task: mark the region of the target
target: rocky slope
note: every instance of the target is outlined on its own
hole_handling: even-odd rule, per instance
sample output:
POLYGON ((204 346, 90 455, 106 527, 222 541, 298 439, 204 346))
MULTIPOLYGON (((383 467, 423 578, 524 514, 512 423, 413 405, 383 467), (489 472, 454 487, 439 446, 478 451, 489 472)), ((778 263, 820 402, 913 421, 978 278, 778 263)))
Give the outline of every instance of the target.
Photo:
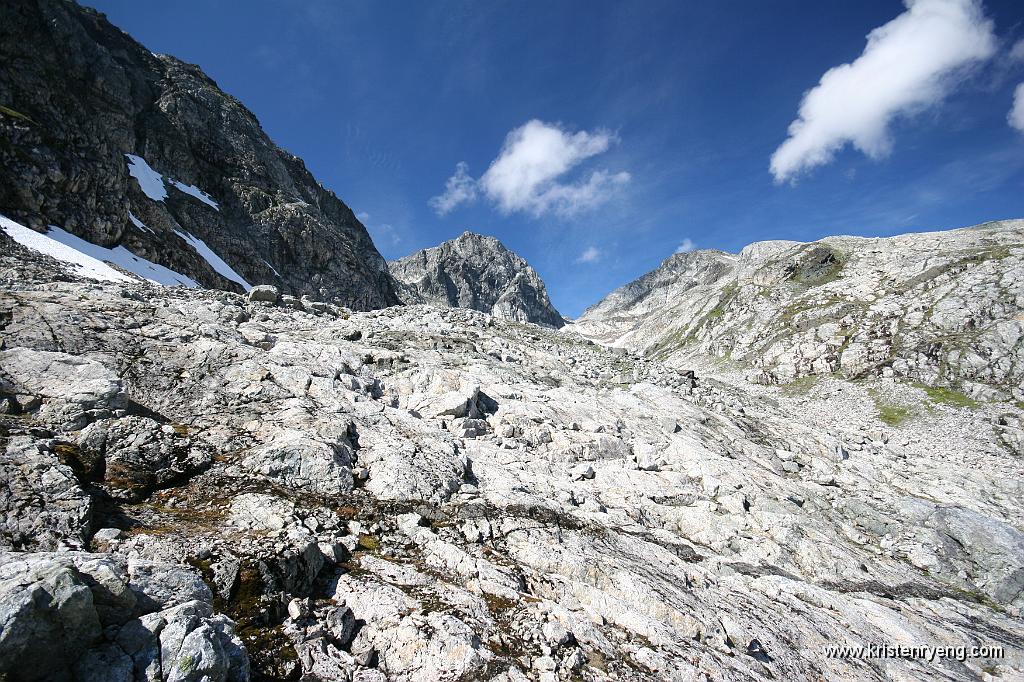
POLYGON ((604 348, 574 335, 468 310, 415 306, 357 313, 321 303, 303 307, 260 288, 249 298, 229 292, 83 279, 61 264, 0 237, 0 509, 0 679, 158 680, 322 679, 327 680, 734 680, 1019 679, 1024 673, 1023 411, 1011 404, 966 407, 937 402, 894 427, 877 420, 872 397, 896 404, 924 400, 924 390, 886 380, 851 383, 831 377, 797 392, 700 372, 696 379, 652 358, 604 348), (1001 655, 842 659, 825 647, 847 645, 1000 647, 1001 655))
POLYGON ((0 4, 0 213, 41 231, 52 224, 102 247, 122 246, 130 252, 185 275, 203 285, 237 291, 249 283, 272 282, 293 294, 307 294, 360 309, 380 308, 398 302, 384 262, 361 223, 334 194, 320 186, 298 158, 276 147, 244 105, 225 93, 197 67, 149 51, 96 12, 65 0, 8 0, 0 4))
POLYGON ((551 304, 544 283, 529 264, 494 238, 466 232, 458 238, 389 263, 391 274, 399 281, 399 295, 404 303, 467 308, 489 313, 504 319, 561 327, 565 322, 551 304))
POLYGON ((715 251, 698 251, 671 256, 657 269, 614 292, 582 315, 573 328, 586 336, 684 366, 703 355, 730 358, 752 368, 747 377, 760 383, 786 383, 803 376, 834 374, 850 378, 886 375, 930 385, 951 387, 977 399, 1024 399, 1024 220, 988 223, 965 229, 882 238, 832 237, 811 243, 773 241, 752 244, 736 255, 715 251))

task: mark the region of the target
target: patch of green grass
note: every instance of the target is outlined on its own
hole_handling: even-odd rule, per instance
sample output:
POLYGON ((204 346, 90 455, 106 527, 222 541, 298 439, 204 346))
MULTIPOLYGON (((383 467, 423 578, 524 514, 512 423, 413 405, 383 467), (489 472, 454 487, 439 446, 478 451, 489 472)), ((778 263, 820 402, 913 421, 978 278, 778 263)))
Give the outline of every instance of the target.
POLYGON ((986 594, 976 590, 965 589, 956 587, 952 587, 955 597, 961 600, 983 605, 989 608, 1003 613, 1005 609, 986 594))
POLYGON ((934 387, 919 383, 913 383, 915 387, 920 388, 925 391, 929 400, 933 403, 942 404, 973 409, 979 407, 979 403, 963 393, 951 388, 943 387, 934 387))
POLYGON ((914 414, 913 410, 905 406, 894 404, 886 401, 879 396, 878 392, 872 389, 869 392, 874 402, 880 420, 884 423, 890 426, 898 426, 912 418, 914 414))
POLYGON ((1003 245, 982 249, 965 259, 970 262, 983 262, 989 260, 1001 260, 1007 258, 1011 255, 1010 249, 1003 245))
POLYGON ((911 418, 913 414, 909 408, 888 404, 880 404, 876 402, 880 420, 890 426, 897 426, 911 418))
POLYGON ((820 379, 818 375, 808 375, 796 379, 786 384, 780 386, 781 392, 787 395, 806 395, 816 386, 820 379))
POLYGON ((20 120, 34 124, 36 123, 29 117, 17 111, 5 106, 0 105, 0 114, 1 114, 20 120))

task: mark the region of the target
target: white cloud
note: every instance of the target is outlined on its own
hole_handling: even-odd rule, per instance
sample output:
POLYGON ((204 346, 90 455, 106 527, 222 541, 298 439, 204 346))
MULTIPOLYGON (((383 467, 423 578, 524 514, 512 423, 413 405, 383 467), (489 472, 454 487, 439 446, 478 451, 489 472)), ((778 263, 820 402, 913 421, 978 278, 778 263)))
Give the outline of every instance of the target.
POLYGON ((1016 88, 1014 94, 1014 102, 1007 118, 1009 125, 1024 134, 1024 83, 1020 83, 1016 88))
POLYGON ((596 171, 585 181, 569 184, 558 182, 559 178, 586 159, 606 151, 616 139, 610 132, 602 131, 569 133, 558 126, 532 119, 524 125, 510 132, 499 155, 480 179, 480 184, 486 194, 506 213, 525 211, 538 216, 552 210, 564 215, 569 215, 598 205, 607 199, 607 194, 617 187, 629 181, 629 173, 610 174, 605 171, 596 171))
POLYGON ((575 261, 577 263, 594 263, 600 260, 603 255, 600 250, 593 246, 590 246, 579 255, 575 261))
POLYGON ((476 199, 477 194, 476 187, 476 182, 468 173, 468 165, 464 162, 459 162, 456 167, 455 174, 448 179, 446 183, 445 191, 442 195, 431 198, 428 203, 440 217, 446 215, 461 203, 470 202, 476 199))
POLYGON ((836 152, 849 142, 872 159, 882 158, 890 152, 892 143, 889 127, 894 117, 915 113, 937 104, 955 87, 965 67, 990 58, 997 49, 992 22, 985 18, 978 0, 905 0, 907 11, 869 33, 864 51, 855 61, 832 68, 823 75, 818 85, 805 94, 799 109, 799 116, 789 127, 789 137, 772 155, 770 169, 777 183, 793 178, 802 171, 831 162, 836 152))
POLYGON ((676 249, 674 253, 677 254, 684 253, 692 251, 696 248, 696 244, 689 238, 685 238, 676 249))
POLYGON ((630 173, 595 170, 585 179, 569 182, 563 180, 567 174, 587 159, 607 151, 617 140, 613 134, 605 130, 570 132, 557 125, 534 119, 507 134, 501 151, 477 182, 468 175, 466 163, 457 164, 455 175, 448 179, 444 194, 430 199, 430 205, 442 216, 461 203, 475 199, 478 193, 485 195, 504 213, 526 212, 538 217, 551 212, 567 217, 595 207, 608 200, 615 191, 630 181, 630 173))
POLYGON ((1009 57, 1012 62, 1024 62, 1024 38, 1016 42, 1009 52, 1009 57))
POLYGON ((376 244, 388 243, 393 246, 399 245, 402 241, 401 236, 395 228, 389 224, 381 224, 368 227, 371 237, 376 244))
POLYGON ((356 214, 357 219, 363 224, 375 245, 379 247, 383 244, 389 244, 393 246, 397 246, 402 242, 402 238, 398 231, 390 224, 371 224, 371 215, 366 211, 356 214))

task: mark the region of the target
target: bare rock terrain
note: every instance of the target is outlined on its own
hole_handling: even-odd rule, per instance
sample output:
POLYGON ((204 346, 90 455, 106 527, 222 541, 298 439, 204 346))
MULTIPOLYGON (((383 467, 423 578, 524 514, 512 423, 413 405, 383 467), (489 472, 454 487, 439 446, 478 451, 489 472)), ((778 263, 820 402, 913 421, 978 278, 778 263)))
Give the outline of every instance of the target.
POLYGON ((387 264, 349 208, 268 138, 253 115, 194 66, 149 51, 93 11, 62 0, 8 0, 0 12, 0 680, 215 682, 257 680, 356 682, 1024 679, 1024 220, 882 239, 832 237, 809 244, 763 241, 734 254, 706 251, 678 254, 565 326, 536 271, 493 238, 470 234, 387 264), (839 655, 835 647, 926 646, 932 654, 889 657, 839 655))
POLYGON ((853 382, 834 376, 781 387, 749 384, 741 364, 707 359, 686 373, 653 357, 602 347, 580 336, 464 309, 407 306, 360 313, 327 304, 298 311, 275 296, 161 287, 141 282, 97 283, 75 277, 57 262, 8 243, 2 257, 0 381, 4 523, 0 530, 0 673, 12 679, 279 679, 370 680, 1013 679, 1024 674, 1021 408, 1005 400, 953 405, 941 395, 884 376, 853 382), (844 660, 828 656, 826 646, 874 644, 1001 647, 1002 657, 844 660))

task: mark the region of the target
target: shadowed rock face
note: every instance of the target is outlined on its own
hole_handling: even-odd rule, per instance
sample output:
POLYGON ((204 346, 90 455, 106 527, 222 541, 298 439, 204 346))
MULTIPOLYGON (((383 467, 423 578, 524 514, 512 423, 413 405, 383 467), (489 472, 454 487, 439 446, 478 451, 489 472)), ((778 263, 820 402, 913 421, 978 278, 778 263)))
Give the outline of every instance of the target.
POLYGON ((965 229, 881 238, 831 237, 812 243, 773 241, 751 244, 736 255, 712 250, 673 255, 658 268, 614 292, 581 315, 574 328, 589 338, 636 350, 680 366, 704 355, 730 358, 747 366, 749 379, 759 383, 786 383, 803 376, 836 374, 848 378, 884 375, 934 385, 952 386, 977 399, 1023 399, 1024 364, 1021 360, 1024 336, 1024 220, 993 222, 965 229))
POLYGON ((0 5, 0 212, 38 230, 54 224, 101 246, 123 245, 134 253, 189 276, 205 286, 237 290, 239 285, 219 275, 182 235, 198 237, 249 283, 273 282, 289 292, 337 302, 355 309, 381 308, 398 302, 384 261, 352 211, 332 193, 319 185, 300 159, 275 146, 255 118, 239 101, 221 91, 199 68, 163 55, 154 55, 95 11, 60 0, 10 0, 0 5), (164 200, 149 197, 130 173, 126 154, 137 155, 163 177, 164 200), (201 189, 217 207, 178 187, 201 189))
POLYGON ((549 301, 544 283, 529 264, 494 238, 466 232, 458 238, 389 263, 391 273, 399 283, 399 294, 405 304, 423 303, 445 307, 463 307, 490 313, 505 319, 561 327, 565 322, 549 301))

